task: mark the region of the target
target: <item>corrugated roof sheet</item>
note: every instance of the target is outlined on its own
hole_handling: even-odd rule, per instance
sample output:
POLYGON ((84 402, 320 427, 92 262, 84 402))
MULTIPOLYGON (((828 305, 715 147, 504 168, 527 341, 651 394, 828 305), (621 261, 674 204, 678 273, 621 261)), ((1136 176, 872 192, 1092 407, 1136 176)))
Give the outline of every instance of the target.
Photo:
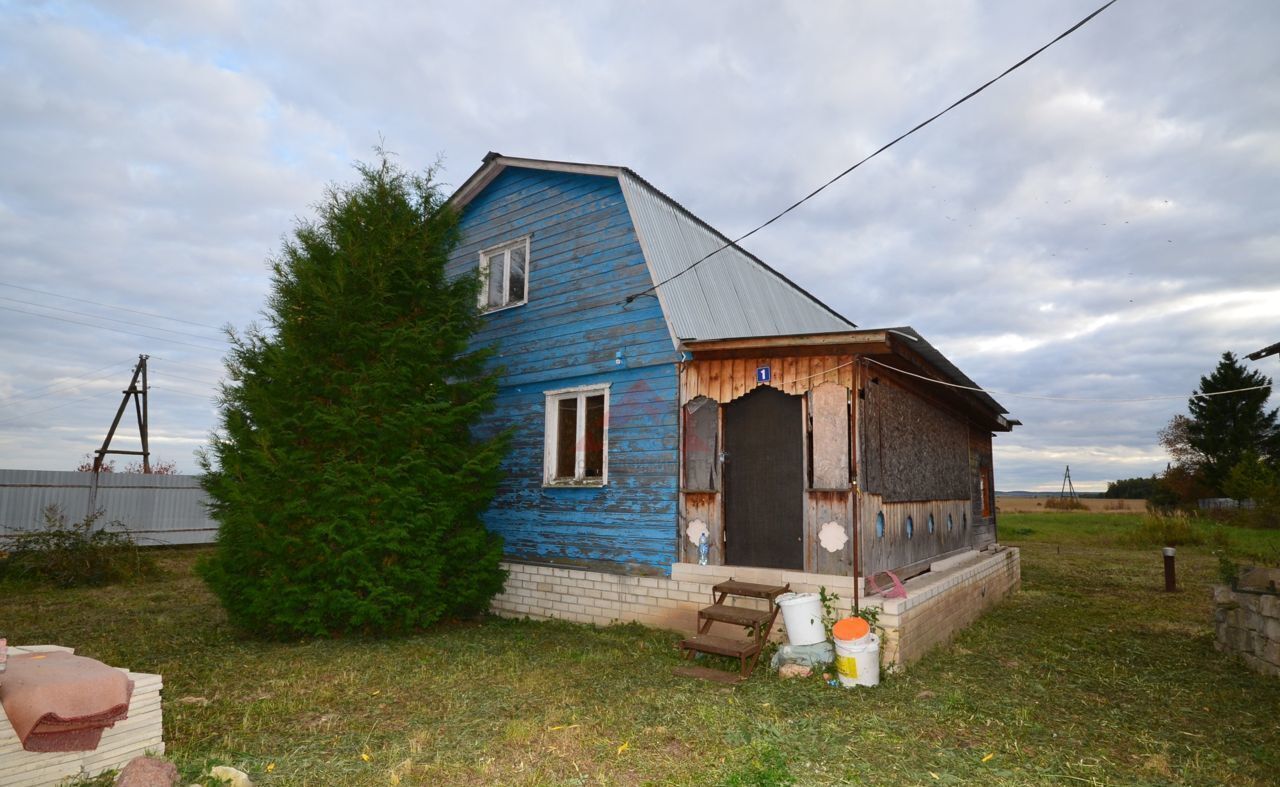
MULTIPOLYGON (((847 330, 856 326, 750 254, 733 245, 714 254, 692 270, 661 286, 658 297, 678 339, 699 340, 745 336, 770 336, 847 330)), ((631 171, 623 168, 619 178, 637 233, 655 282, 662 282, 688 268, 691 264, 729 242, 726 238, 631 171)))

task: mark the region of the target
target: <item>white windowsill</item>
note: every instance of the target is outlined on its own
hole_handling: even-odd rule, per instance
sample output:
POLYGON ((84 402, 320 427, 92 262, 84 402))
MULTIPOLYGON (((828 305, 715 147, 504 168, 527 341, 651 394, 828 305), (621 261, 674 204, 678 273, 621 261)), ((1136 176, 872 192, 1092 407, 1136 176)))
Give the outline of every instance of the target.
POLYGON ((503 306, 484 309, 481 313, 485 315, 506 310, 525 305, 529 302, 527 299, 521 301, 507 304, 503 306))

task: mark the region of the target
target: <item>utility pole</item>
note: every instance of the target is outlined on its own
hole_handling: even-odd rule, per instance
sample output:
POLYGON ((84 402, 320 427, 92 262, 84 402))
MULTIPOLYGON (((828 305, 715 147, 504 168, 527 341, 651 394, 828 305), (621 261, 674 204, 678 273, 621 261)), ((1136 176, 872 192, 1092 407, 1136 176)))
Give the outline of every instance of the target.
POLYGON ((1069 497, 1072 500, 1077 500, 1078 498, 1070 476, 1069 465, 1067 465, 1065 470, 1062 488, 1059 497, 1064 499, 1069 497))
POLYGON ((95 451, 93 470, 96 478, 106 454, 141 455, 144 473, 150 473, 148 429, 147 390, 147 355, 139 355, 139 360, 133 371, 133 375, 127 389, 122 392, 123 398, 101 448, 95 451), (113 450, 109 447, 131 397, 133 399, 141 442, 142 451, 113 450))

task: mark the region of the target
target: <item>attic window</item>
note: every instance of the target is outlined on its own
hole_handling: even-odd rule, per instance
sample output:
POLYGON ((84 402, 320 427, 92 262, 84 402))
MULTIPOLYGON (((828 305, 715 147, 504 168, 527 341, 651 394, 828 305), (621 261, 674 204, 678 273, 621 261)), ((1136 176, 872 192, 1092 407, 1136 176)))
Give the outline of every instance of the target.
POLYGON ((491 311, 522 304, 528 301, 529 247, 529 236, 480 252, 479 273, 482 286, 479 298, 479 306, 482 311, 491 311))

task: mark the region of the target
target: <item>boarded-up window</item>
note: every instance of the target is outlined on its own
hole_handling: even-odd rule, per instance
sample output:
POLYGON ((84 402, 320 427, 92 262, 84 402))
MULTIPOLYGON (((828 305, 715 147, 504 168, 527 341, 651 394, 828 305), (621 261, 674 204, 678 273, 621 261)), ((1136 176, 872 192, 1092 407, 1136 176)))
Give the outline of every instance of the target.
POLYGON ((684 434, 683 438, 685 478, 684 483, 685 489, 691 491, 717 491, 718 485, 718 403, 706 397, 697 397, 685 405, 684 434))
POLYGON ((860 426, 865 454, 862 459, 866 482, 866 491, 883 495, 885 502, 953 499, 962 500, 970 497, 970 474, 968 430, 964 423, 890 380, 881 377, 866 381, 860 426))
POLYGON ((811 427, 812 487, 819 489, 847 489, 850 483, 850 445, 848 392, 846 388, 834 383, 824 383, 812 390, 810 407, 811 427))

